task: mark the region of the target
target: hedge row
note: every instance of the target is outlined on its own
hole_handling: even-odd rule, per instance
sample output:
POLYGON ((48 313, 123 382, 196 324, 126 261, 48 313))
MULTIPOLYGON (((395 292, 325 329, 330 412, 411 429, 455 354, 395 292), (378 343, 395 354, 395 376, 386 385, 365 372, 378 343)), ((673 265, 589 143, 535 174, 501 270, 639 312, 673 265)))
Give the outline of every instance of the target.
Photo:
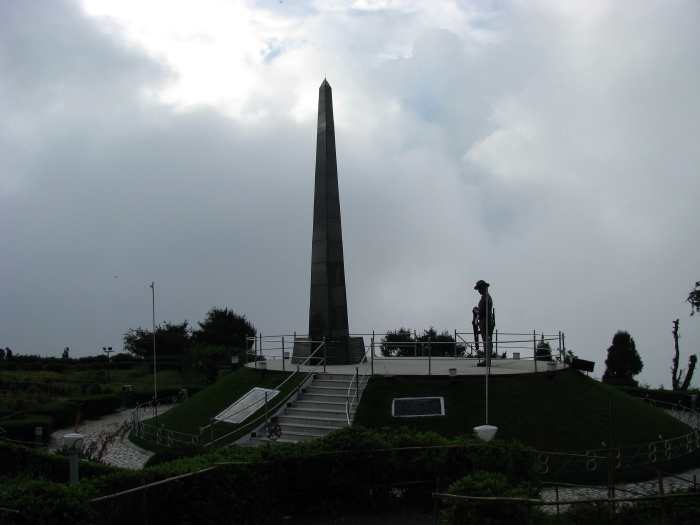
MULTIPOLYGON (((275 521, 284 516, 336 516, 382 509, 416 507, 432 509, 432 493, 471 472, 483 470, 501 472, 510 483, 519 483, 526 479, 538 487, 539 473, 536 458, 524 453, 522 445, 510 442, 507 449, 479 446, 470 438, 464 437, 451 441, 431 433, 418 433, 404 429, 377 431, 348 426, 316 441, 277 445, 270 447, 233 447, 194 457, 181 459, 136 471, 125 470, 97 477, 84 474, 80 483, 67 494, 60 490, 53 493, 50 484, 57 482, 56 473, 45 474, 48 481, 31 487, 32 494, 48 500, 46 507, 70 517, 76 523, 123 523, 143 520, 146 512, 150 523, 263 523, 275 521), (149 488, 147 499, 141 491, 91 504, 88 499, 109 495, 194 472, 198 474, 149 488)), ((49 520, 41 507, 21 503, 30 498, 13 499, 19 489, 0 489, 0 506, 17 510, 22 514, 10 516, 8 523, 41 523, 49 520)))
POLYGON ((83 419, 94 419, 112 413, 121 406, 121 400, 118 395, 101 395, 71 398, 65 401, 54 401, 39 406, 21 419, 7 419, 0 421, 0 427, 6 431, 5 438, 15 441, 35 442, 36 428, 41 426, 43 442, 48 441, 50 434, 58 429, 68 427, 75 422, 79 411, 83 419))
MULTIPOLYGON (((620 390, 638 398, 642 398, 678 404, 688 408, 692 408, 692 400, 691 395, 700 393, 697 391, 683 391, 661 390, 648 389, 637 387, 616 387, 620 390)), ((696 410, 700 410, 700 394, 697 399, 697 406, 696 410)))

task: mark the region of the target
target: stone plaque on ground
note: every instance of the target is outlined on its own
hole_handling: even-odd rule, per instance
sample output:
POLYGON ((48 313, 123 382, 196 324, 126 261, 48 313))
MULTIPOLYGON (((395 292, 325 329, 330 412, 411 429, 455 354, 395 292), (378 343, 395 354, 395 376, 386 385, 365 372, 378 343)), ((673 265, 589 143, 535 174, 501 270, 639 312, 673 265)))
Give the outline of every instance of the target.
POLYGON ((444 397, 424 397, 422 398, 397 398, 393 400, 392 407, 392 415, 395 417, 412 417, 445 415, 444 404, 444 397))

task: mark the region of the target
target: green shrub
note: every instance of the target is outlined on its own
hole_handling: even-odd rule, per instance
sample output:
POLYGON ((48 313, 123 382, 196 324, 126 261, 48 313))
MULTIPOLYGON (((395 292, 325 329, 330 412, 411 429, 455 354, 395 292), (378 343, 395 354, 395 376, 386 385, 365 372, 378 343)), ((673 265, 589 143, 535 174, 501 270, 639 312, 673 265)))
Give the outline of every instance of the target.
POLYGON ((29 443, 34 443, 36 438, 36 427, 42 427, 42 440, 47 440, 49 436, 54 429, 54 422, 51 416, 45 415, 33 414, 21 419, 7 419, 2 421, 2 427, 7 433, 6 435, 7 439, 29 443))
POLYGON ((144 468, 151 467, 179 459, 194 457, 202 454, 207 451, 201 446, 189 445, 181 445, 179 446, 170 448, 164 451, 157 453, 148 460, 144 466, 144 468))
POLYGON ((121 399, 119 395, 109 394, 104 394, 100 395, 83 396, 70 399, 69 401, 79 405, 81 414, 84 419, 95 419, 111 413, 120 408, 121 404, 121 399))
POLYGON ((32 410, 32 413, 51 416, 53 419, 53 428, 65 428, 75 423, 78 407, 76 403, 72 401, 64 401, 56 400, 38 406, 32 410))
MULTIPOLYGON (((0 441, 0 477, 11 478, 21 475, 36 478, 43 478, 49 481, 60 483, 68 482, 69 470, 67 457, 48 453, 28 447, 0 441)), ((80 461, 80 478, 84 479, 117 472, 121 470, 116 467, 82 461, 80 461)))
MULTIPOLYGON (((525 503, 509 501, 467 500, 446 500, 445 507, 441 512, 455 525, 479 523, 488 524, 500 524, 507 523, 516 524, 528 522, 528 509, 525 503)), ((455 495, 479 497, 525 498, 530 497, 527 483, 511 485, 504 474, 488 472, 479 472, 472 475, 467 476, 454 483, 447 489, 447 493, 455 495)))
POLYGON ((49 525, 57 523, 68 523, 78 525, 89 525, 98 522, 98 516, 91 507, 89 500, 89 495, 84 488, 78 485, 70 486, 53 483, 43 480, 34 480, 26 483, 3 485, 0 489, 0 507, 13 510, 19 512, 2 512, 2 521, 3 525, 49 525))

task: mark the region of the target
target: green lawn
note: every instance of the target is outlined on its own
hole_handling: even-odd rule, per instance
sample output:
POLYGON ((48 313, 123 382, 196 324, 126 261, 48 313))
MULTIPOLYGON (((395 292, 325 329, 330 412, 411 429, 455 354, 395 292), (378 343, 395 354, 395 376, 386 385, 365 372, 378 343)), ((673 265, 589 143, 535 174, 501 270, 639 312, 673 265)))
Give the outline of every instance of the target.
MULTIPOLYGON (((657 441, 686 435, 692 430, 688 425, 616 388, 601 383, 571 369, 551 374, 547 373, 507 376, 490 376, 489 381, 489 424, 499 427, 497 438, 517 440, 540 451, 553 452, 571 452, 610 447, 612 413, 614 447, 641 445, 657 441)), ((371 428, 392 427, 406 427, 424 431, 434 431, 449 438, 464 434, 473 434, 473 427, 485 424, 485 378, 470 376, 451 379, 444 377, 387 377, 375 376, 369 382, 355 416, 354 424, 371 428), (393 398, 444 396, 446 416, 398 418, 390 415, 393 398)), ((682 472, 700 466, 700 451, 644 467, 627 468, 615 473, 617 481, 633 481, 655 477, 657 468, 669 472, 682 472)), ((582 471, 560 476, 560 481, 597 484, 606 483, 606 468, 602 462, 594 471, 582 471)), ((659 459, 663 455, 659 446, 659 459)))
MULTIPOLYGON (((489 424, 499 427, 498 438, 515 439, 542 451, 570 451, 602 448, 602 443, 610 441, 610 403, 613 407, 615 447, 620 447, 658 441, 660 435, 669 438, 685 435, 692 430, 689 426, 613 387, 598 382, 570 369, 556 373, 525 374, 513 376, 489 376, 489 424)), ((464 376, 453 379, 442 377, 375 377, 368 383, 353 423, 371 428, 408 426, 421 430, 432 430, 449 437, 471 432, 474 427, 485 423, 485 377, 464 376), (446 416, 397 418, 391 416, 391 403, 394 398, 437 396, 445 398, 446 416)))

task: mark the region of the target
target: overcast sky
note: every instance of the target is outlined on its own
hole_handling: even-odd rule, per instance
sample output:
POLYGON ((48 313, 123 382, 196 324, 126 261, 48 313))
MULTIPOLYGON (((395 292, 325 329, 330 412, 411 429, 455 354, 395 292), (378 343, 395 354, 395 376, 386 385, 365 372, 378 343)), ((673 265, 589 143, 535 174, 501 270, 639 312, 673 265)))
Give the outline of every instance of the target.
POLYGON ((470 331, 471 309, 479 299, 473 287, 478 278, 490 281, 500 333, 566 333, 566 348, 596 363, 596 376, 602 376, 607 349, 616 330, 629 330, 645 365, 640 381, 670 386, 673 320, 680 319, 682 366, 700 347, 700 319, 684 300, 700 276, 697 228, 700 185, 700 3, 689 1, 327 0, 202 0, 195 2, 164 0, 7 0, 0 2, 0 345, 20 354, 59 355, 68 346, 72 357, 98 354, 105 345, 121 349, 123 335, 129 328, 151 328, 151 282, 155 282, 156 323, 188 321, 194 327, 214 305, 246 315, 262 334, 304 334, 308 327, 312 214, 318 89, 325 76, 333 89, 350 329, 353 334, 400 328, 470 331))

